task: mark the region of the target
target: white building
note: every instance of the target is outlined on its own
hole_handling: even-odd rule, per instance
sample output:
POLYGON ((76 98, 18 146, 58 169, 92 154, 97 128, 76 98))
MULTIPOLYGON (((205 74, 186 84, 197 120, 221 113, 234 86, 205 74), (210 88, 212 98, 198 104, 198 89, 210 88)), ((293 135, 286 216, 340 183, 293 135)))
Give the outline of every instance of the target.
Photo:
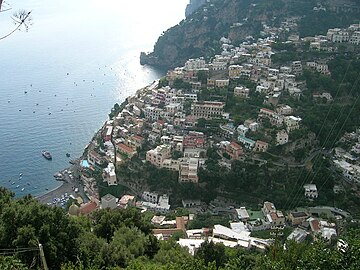
POLYGON ((186 61, 184 68, 186 70, 196 70, 206 68, 206 63, 204 59, 204 58, 200 57, 202 58, 192 59, 188 59, 190 60, 186 61))
POLYGON ((193 116, 198 119, 201 118, 209 119, 216 118, 222 118, 222 116, 224 112, 225 103, 221 102, 205 101, 201 102, 196 102, 192 103, 191 107, 192 113, 193 116))
POLYGON ((239 97, 248 98, 249 96, 250 90, 247 88, 243 86, 239 86, 234 88, 234 95, 235 97, 239 97))
POLYGON ((350 43, 355 45, 359 45, 360 43, 360 31, 355 31, 351 36, 349 42, 350 43))
POLYGON ((171 155, 171 146, 169 145, 159 145, 161 146, 157 146, 155 149, 149 150, 146 154, 146 161, 148 161, 157 167, 162 167, 162 165, 165 159, 168 159, 171 155))
POLYGON ((300 123, 302 120, 301 118, 293 116, 286 116, 284 119, 284 124, 285 122, 287 132, 291 132, 292 131, 300 128, 300 123))
POLYGON ((116 176, 115 167, 113 163, 108 163, 107 169, 106 167, 104 170, 104 182, 108 182, 106 183, 110 186, 117 185, 117 181, 116 176))
POLYGON ((199 159, 197 158, 191 158, 184 160, 180 163, 179 182, 182 183, 187 182, 198 183, 198 177, 199 159))
POLYGON ((237 213, 238 219, 243 222, 244 222, 248 221, 250 217, 245 207, 240 207, 239 209, 235 209, 237 213))
POLYGON ((280 130, 282 131, 277 132, 276 139, 276 144, 279 145, 283 145, 287 143, 289 138, 288 133, 284 130, 280 130))
POLYGON ((218 79, 220 80, 215 80, 215 86, 219 88, 224 87, 230 86, 229 85, 229 79, 221 79, 223 80, 218 79))
POLYGON ((306 184, 305 186, 304 184, 305 193, 305 197, 309 198, 310 199, 314 199, 318 197, 318 192, 317 188, 315 184, 306 184))
POLYGON ((245 137, 247 132, 248 132, 249 128, 248 128, 243 125, 239 125, 237 128, 238 135, 245 137))
POLYGON ((145 191, 144 193, 143 191, 142 197, 145 201, 150 202, 156 204, 157 204, 158 200, 158 194, 156 193, 149 192, 145 191))
POLYGON ((163 110, 159 108, 151 106, 147 106, 144 110, 144 113, 145 117, 147 120, 156 121, 160 118, 161 114, 161 113, 163 110))

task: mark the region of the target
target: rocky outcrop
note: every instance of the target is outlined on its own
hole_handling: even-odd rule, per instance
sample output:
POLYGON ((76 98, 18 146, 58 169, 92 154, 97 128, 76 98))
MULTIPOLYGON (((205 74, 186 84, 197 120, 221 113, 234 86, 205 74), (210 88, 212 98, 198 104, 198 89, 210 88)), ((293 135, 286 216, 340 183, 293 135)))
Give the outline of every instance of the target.
POLYGON ((195 11, 203 5, 205 4, 206 0, 190 0, 190 2, 187 6, 185 12, 185 16, 187 17, 194 13, 195 11))

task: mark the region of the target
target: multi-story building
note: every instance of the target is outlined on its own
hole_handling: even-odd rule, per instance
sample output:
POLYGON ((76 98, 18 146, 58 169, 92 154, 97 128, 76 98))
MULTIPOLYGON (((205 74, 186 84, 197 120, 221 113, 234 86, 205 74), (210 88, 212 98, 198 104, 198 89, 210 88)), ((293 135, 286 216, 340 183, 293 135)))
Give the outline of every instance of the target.
POLYGON ((301 118, 293 116, 286 116, 284 119, 284 120, 286 127, 287 132, 290 132, 294 130, 299 129, 300 125, 300 123, 302 120, 301 118))
POLYGON ((285 217, 282 212, 277 210, 273 203, 266 201, 263 205, 262 211, 265 217, 265 220, 271 224, 269 225, 273 228, 283 228, 283 227, 285 223, 285 217))
POLYGON ((182 183, 187 182, 198 183, 198 176, 199 160, 196 158, 191 158, 184 160, 180 163, 179 182, 182 183))
POLYGON ((219 88, 224 87, 228 87, 229 85, 229 79, 218 79, 220 80, 215 80, 215 86, 219 88))
POLYGON ((350 38, 349 32, 345 30, 341 29, 340 30, 333 33, 332 38, 332 42, 339 43, 348 42, 350 38))
POLYGON ((318 197, 318 192, 317 188, 315 184, 306 184, 305 186, 304 184, 305 193, 305 197, 309 198, 310 199, 314 199, 318 197))
POLYGON ((146 160, 148 161, 157 167, 162 167, 162 165, 165 159, 168 159, 171 155, 171 146, 169 145, 159 145, 161 146, 157 146, 155 149, 149 150, 146 154, 146 160))
POLYGON ((245 125, 240 125, 237 127, 237 131, 238 135, 245 137, 247 132, 249 131, 249 128, 244 126, 245 125))
POLYGON ((240 87, 235 87, 234 90, 234 95, 235 97, 239 97, 248 98, 249 96, 250 90, 247 88, 243 86, 238 86, 240 87))
POLYGON ((360 43, 360 31, 355 31, 351 36, 349 42, 350 43, 355 45, 359 45, 360 43))
POLYGON ((302 65, 301 61, 293 61, 291 66, 292 70, 292 73, 296 75, 301 75, 302 73, 302 65))
POLYGON ((276 110, 276 112, 280 114, 281 115, 291 115, 293 113, 293 109, 288 105, 280 105, 276 110))
POLYGON ((179 160, 169 159, 165 159, 162 164, 161 167, 162 168, 163 168, 174 171, 179 171, 180 162, 179 160))
POLYGON ((252 149, 255 145, 256 142, 250 139, 243 136, 239 136, 238 139, 238 141, 244 145, 246 149, 247 148, 248 149, 252 149))
POLYGON ((107 141, 111 141, 112 137, 113 130, 113 126, 107 126, 105 129, 104 140, 107 141))
POLYGON ((87 159, 89 164, 93 166, 102 166, 102 165, 104 162, 105 158, 96 152, 97 151, 91 150, 93 151, 88 151, 87 159))
POLYGON ((142 195, 142 197, 145 201, 156 204, 158 203, 158 199, 159 195, 156 193, 155 193, 144 191, 142 195))
POLYGON ((284 130, 280 130, 282 131, 277 132, 276 139, 276 144, 279 145, 283 145, 287 143, 289 138, 288 133, 284 130))
POLYGON ((196 119, 202 118, 207 119, 217 118, 221 118, 224 112, 225 103, 221 102, 208 101, 204 101, 202 102, 193 102, 191 106, 192 114, 196 119))
POLYGON ((147 106, 143 111, 146 119, 152 121, 157 121, 160 117, 161 113, 163 110, 159 108, 151 106, 147 106))
POLYGON ((224 151, 230 156, 232 160, 239 160, 240 158, 243 154, 243 149, 240 145, 233 141, 234 142, 224 142, 223 147, 224 147, 224 151))
POLYGON ((254 147, 254 151, 257 152, 266 152, 268 149, 268 143, 258 140, 257 140, 254 147))
POLYGON ((186 148, 203 148, 205 144, 205 136, 203 132, 190 131, 188 134, 183 137, 183 147, 186 148))
POLYGON ((109 163, 107 167, 107 168, 104 169, 104 176, 103 178, 105 183, 106 181, 109 186, 117 185, 116 173, 115 172, 115 167, 113 163, 109 163))
POLYGON ((229 69, 229 78, 232 79, 240 78, 241 74, 241 72, 242 66, 238 65, 230 65, 228 71, 229 69))
POLYGON ((204 59, 204 58, 200 57, 202 58, 192 59, 188 59, 190 60, 186 61, 184 68, 186 70, 196 70, 206 68, 206 63, 204 59))

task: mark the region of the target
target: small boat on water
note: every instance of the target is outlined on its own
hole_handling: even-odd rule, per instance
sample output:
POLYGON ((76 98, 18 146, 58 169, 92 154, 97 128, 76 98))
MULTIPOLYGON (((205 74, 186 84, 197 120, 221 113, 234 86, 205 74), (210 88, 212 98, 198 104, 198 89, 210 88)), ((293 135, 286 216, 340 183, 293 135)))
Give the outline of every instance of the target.
POLYGON ((22 177, 23 174, 21 173, 20 172, 19 177, 22 177))
POLYGON ((19 188, 20 186, 21 185, 17 185, 16 188, 19 188))
POLYGON ((26 188, 22 188, 21 191, 23 192, 25 189, 26 188))
POLYGON ((70 157, 70 154, 68 153, 65 154, 67 155, 65 156, 70 157))
POLYGON ((42 154, 46 159, 51 160, 52 158, 52 157, 49 151, 44 150, 43 149, 42 154))
POLYGON ((16 184, 14 183, 16 182, 12 182, 12 185, 16 184))

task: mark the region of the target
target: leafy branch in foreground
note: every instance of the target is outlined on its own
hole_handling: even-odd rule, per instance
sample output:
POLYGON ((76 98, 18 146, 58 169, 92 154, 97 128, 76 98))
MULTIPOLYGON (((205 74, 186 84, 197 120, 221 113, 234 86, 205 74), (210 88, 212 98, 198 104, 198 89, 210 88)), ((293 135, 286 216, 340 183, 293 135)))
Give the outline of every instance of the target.
POLYGON ((20 30, 23 28, 26 30, 24 31, 28 31, 30 27, 33 23, 32 22, 31 11, 22 10, 18 10, 18 11, 14 13, 12 17, 11 17, 15 25, 15 27, 12 31, 5 35, 1 37, 0 36, 0 40, 4 39, 11 35, 18 30, 20 30))

